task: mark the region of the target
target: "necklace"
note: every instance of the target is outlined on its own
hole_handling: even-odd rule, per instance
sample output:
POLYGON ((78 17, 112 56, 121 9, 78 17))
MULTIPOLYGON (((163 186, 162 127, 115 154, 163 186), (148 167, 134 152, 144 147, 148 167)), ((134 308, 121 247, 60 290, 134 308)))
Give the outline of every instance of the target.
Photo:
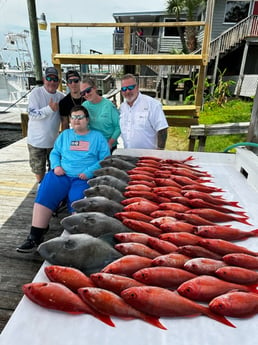
POLYGON ((71 99, 74 105, 74 106, 79 105, 81 105, 82 104, 84 100, 82 96, 79 98, 73 98, 71 94, 70 95, 71 99))

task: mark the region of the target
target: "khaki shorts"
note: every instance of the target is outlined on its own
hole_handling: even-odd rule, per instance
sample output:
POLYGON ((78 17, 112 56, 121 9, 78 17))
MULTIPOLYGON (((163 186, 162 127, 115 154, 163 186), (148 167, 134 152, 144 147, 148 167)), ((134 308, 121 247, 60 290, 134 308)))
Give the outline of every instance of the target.
POLYGON ((46 173, 47 167, 46 169, 47 165, 49 171, 50 167, 49 155, 52 149, 53 148, 46 148, 48 149, 42 148, 38 148, 34 147, 29 144, 28 143, 29 158, 29 162, 31 169, 34 174, 41 175, 46 173))

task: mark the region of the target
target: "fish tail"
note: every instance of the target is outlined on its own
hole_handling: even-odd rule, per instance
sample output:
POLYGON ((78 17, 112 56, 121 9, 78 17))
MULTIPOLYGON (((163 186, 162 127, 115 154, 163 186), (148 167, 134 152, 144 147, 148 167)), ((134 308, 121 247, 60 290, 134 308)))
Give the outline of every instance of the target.
POLYGON ((190 156, 183 160, 183 162, 187 162, 188 161, 196 159, 191 155, 192 156, 190 156))
POLYGON ((235 214, 249 218, 246 216, 246 212, 244 211, 234 211, 234 215, 235 214))
POLYGON ((251 236, 258 236, 258 229, 256 229, 251 231, 250 232, 251 236))
POLYGON ((236 326, 229 321, 229 320, 224 317, 224 316, 213 313, 209 308, 203 307, 206 309, 207 309, 205 313, 205 315, 213 319, 230 327, 236 328, 236 326))
POLYGON ((147 322, 161 329, 166 330, 168 329, 160 322, 158 318, 148 315, 145 315, 142 319, 147 322))
POLYGON ((209 183, 213 181, 210 179, 205 179, 201 178, 203 179, 199 179, 199 182, 204 183, 209 183))
POLYGON ((240 218, 237 218, 236 220, 245 224, 253 226, 252 225, 252 224, 247 221, 247 218, 249 217, 244 217, 240 218))
POLYGON ((101 321, 112 327, 115 327, 115 325, 111 319, 110 316, 98 313, 94 314, 95 317, 101 321))
POLYGON ((242 208, 237 201, 233 201, 229 202, 230 205, 235 207, 242 208))

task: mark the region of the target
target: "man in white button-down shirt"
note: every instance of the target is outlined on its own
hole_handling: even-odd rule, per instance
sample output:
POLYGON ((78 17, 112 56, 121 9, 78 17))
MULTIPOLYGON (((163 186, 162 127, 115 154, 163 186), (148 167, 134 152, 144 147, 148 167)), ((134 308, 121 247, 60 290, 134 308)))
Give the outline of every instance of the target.
POLYGON ((142 94, 139 89, 136 77, 131 74, 125 74, 121 80, 121 90, 124 100, 120 107, 120 119, 121 135, 123 142, 125 148, 148 149, 164 149, 166 144, 168 124, 160 102, 157 100, 147 95, 142 94))

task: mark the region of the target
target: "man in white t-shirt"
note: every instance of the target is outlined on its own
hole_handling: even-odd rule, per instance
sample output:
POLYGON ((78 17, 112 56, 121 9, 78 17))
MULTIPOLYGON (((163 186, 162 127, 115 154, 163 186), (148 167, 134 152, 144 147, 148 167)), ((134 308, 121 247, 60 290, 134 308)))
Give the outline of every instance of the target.
POLYGON ((147 95, 142 94, 139 89, 136 77, 131 74, 125 74, 121 80, 121 90, 124 100, 120 107, 120 121, 121 135, 123 142, 125 148, 148 149, 164 149, 166 144, 168 124, 160 102, 157 100, 147 95))
POLYGON ((29 120, 28 124, 27 141, 29 153, 29 160, 32 171, 36 175, 36 180, 40 183, 44 176, 46 171, 46 165, 49 160, 49 154, 59 133, 60 124, 59 101, 64 97, 63 93, 57 90, 60 80, 56 68, 52 67, 46 68, 43 85, 32 90, 29 99, 28 112, 29 120))

